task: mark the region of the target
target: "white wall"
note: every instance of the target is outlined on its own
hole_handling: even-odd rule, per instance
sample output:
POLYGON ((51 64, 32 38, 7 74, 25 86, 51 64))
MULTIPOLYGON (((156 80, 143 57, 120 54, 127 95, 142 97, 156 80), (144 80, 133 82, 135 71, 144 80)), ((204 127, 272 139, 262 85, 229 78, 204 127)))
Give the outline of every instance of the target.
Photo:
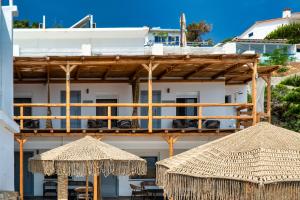
POLYGON ((13 134, 8 130, 1 125, 0 126, 0 190, 14 191, 14 141, 13 134))
POLYGON ((16 7, 12 6, 4 6, 3 8, 0 1, 0 190, 14 191, 14 159, 13 140, 14 142, 13 133, 18 131, 18 127, 12 119, 13 111, 13 64, 12 66, 13 59, 12 55, 13 51, 12 46, 12 22, 13 16, 16 11, 16 7))
POLYGON ((145 40, 148 30, 147 28, 130 28, 100 29, 102 28, 93 29, 87 28, 89 29, 14 29, 15 36, 14 41, 14 52, 16 56, 35 56, 68 55, 94 55, 127 54, 144 54, 144 46, 145 40), (89 46, 89 52, 85 51, 87 46, 89 46))
POLYGON ((280 26, 289 23, 288 19, 279 19, 281 20, 276 20, 265 22, 259 22, 255 24, 243 33, 239 38, 242 39, 263 39, 271 32, 276 29, 280 26), (253 36, 251 37, 248 36, 249 33, 252 33, 253 31, 253 36))

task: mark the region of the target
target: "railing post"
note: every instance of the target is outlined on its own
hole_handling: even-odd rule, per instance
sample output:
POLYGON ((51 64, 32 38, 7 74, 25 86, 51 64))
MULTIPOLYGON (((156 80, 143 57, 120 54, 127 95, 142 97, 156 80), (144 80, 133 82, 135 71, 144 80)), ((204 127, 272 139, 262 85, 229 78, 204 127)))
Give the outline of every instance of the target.
POLYGON ((22 105, 20 108, 20 129, 22 130, 24 127, 24 122, 23 118, 24 114, 24 108, 22 105))
POLYGON ((201 106, 199 106, 198 109, 198 128, 199 130, 202 129, 202 111, 203 111, 201 106))
POLYGON ((253 69, 252 76, 252 105, 253 103, 252 112, 253 124, 254 126, 257 122, 257 82, 256 84, 257 78, 257 59, 253 64, 253 66, 252 71, 253 69))
MULTIPOLYGON (((236 128, 239 129, 240 129, 240 120, 238 119, 236 119, 236 128)), ((238 108, 237 112, 237 116, 240 116, 241 114, 241 112, 238 108)))
POLYGON ((108 106, 107 110, 108 109, 107 111, 108 115, 108 129, 111 129, 112 127, 111 114, 111 106, 108 106))

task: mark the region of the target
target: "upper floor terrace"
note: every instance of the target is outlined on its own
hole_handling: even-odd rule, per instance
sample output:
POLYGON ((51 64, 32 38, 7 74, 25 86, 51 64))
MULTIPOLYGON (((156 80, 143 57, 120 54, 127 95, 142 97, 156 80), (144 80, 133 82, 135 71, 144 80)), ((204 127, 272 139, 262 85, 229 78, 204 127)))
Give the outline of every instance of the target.
MULTIPOLYGON (((189 135, 193 134, 218 133, 227 134, 241 128, 257 122, 258 118, 256 95, 256 79, 261 76, 269 83, 271 73, 278 67, 257 67, 257 55, 229 55, 219 54, 217 55, 196 55, 141 56, 86 56, 14 57, 15 95, 16 101, 30 90, 32 94, 41 93, 41 98, 37 98, 33 101, 20 101, 15 103, 15 119, 20 123, 21 135, 34 136, 45 136, 81 134, 100 135, 106 134, 113 135, 184 134, 189 135), (247 85, 248 81, 252 81, 252 103, 247 103, 247 85), (229 98, 226 93, 231 90, 233 95, 229 98), (81 96, 78 92, 86 93, 81 96)), ((267 108, 262 115, 270 118, 270 89, 268 83, 268 103, 267 108)))
MULTIPOLYGON (((113 55, 180 55, 219 54, 223 54, 228 53, 227 49, 222 47, 203 47, 191 45, 184 47, 180 47, 178 43, 172 43, 173 39, 166 46, 164 42, 149 42, 155 39, 152 37, 148 27, 141 27, 137 28, 83 28, 77 29, 73 28, 43 29, 14 29, 14 56, 29 57, 54 56, 90 56, 113 55)), ((178 41, 178 36, 167 36, 172 38, 175 37, 178 41)), ((178 34, 177 32, 172 34, 178 34)))

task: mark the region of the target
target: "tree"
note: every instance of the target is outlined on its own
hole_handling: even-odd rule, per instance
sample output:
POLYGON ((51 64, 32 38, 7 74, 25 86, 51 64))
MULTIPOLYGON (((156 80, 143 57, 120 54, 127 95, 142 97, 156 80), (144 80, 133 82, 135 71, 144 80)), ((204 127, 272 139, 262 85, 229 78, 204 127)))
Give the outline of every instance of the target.
POLYGON ((283 25, 279 27, 270 33, 266 36, 266 39, 284 39, 288 40, 288 43, 293 44, 298 44, 300 41, 300 23, 293 23, 289 24, 283 25))
POLYGON ((204 21, 199 21, 201 22, 195 23, 195 22, 188 25, 187 28, 187 41, 191 42, 195 42, 202 41, 202 35, 211 31, 212 30, 212 26, 204 21))
POLYGON ((300 76, 295 75, 284 80, 279 84, 272 89, 272 119, 273 123, 292 130, 300 132, 300 76))
POLYGON ((32 22, 32 23, 28 20, 14 20, 14 22, 13 27, 16 28, 39 28, 39 23, 37 22, 32 22))

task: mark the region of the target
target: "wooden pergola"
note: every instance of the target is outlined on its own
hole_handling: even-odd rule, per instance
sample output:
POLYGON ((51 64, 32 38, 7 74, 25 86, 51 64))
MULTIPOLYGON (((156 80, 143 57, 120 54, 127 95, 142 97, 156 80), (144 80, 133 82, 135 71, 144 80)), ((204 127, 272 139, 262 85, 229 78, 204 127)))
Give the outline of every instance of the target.
MULTIPOLYGON (((14 78, 15 84, 49 84, 62 83, 66 84, 66 103, 47 103, 15 104, 15 106, 20 107, 20 116, 15 116, 15 119, 20 120, 21 133, 15 134, 16 139, 20 145, 20 195, 22 200, 24 195, 23 188, 23 146, 29 137, 62 137, 74 136, 74 132, 78 137, 89 135, 100 138, 107 136, 161 136, 168 143, 170 156, 173 156, 174 148, 174 144, 179 136, 184 136, 206 135, 213 134, 221 136, 229 134, 234 130, 215 130, 215 132, 202 129, 201 119, 224 119, 251 120, 254 125, 258 120, 258 115, 256 111, 256 81, 258 77, 262 77, 267 83, 267 111, 261 115, 270 118, 271 108, 271 73, 277 69, 277 66, 263 67, 257 67, 258 55, 219 55, 188 55, 138 56, 78 56, 58 57, 54 56, 48 57, 14 57, 14 78), (234 103, 227 104, 195 103, 184 104, 176 103, 152 103, 152 88, 153 82, 166 82, 170 83, 191 82, 223 82, 227 85, 238 84, 246 84, 252 80, 252 103, 246 103, 242 104, 234 103), (141 103, 137 102, 129 103, 102 104, 92 103, 70 103, 70 89, 72 83, 123 83, 138 84, 141 82, 148 82, 148 103, 141 103), (152 125, 153 119, 193 119, 198 120, 198 128, 195 130, 178 130, 174 129, 168 130, 155 130, 152 125), (60 119, 66 119, 66 130, 60 130, 52 129, 30 130, 24 129, 24 119, 43 119, 47 120, 60 119), (198 116, 153 116, 152 107, 197 107, 198 111, 198 116), (108 126, 107 130, 72 130, 70 126, 71 119, 103 119, 108 120, 108 126), (237 107, 238 112, 249 107, 252 111, 249 115, 229 116, 202 116, 202 109, 205 107, 223 107, 228 106, 237 107), (24 107, 66 107, 66 116, 24 116, 24 107), (112 122, 115 119, 139 120, 144 119, 148 120, 148 127, 146 130, 134 129, 128 131, 124 130, 112 130, 112 122), (71 116, 70 111, 71 107, 107 107, 108 111, 108 116, 71 116), (148 111, 148 116, 143 116, 134 115, 128 116, 112 116, 111 111, 111 107, 131 107, 134 109, 141 107, 147 107, 148 111)), ((95 176, 94 181, 99 180, 95 176)))

